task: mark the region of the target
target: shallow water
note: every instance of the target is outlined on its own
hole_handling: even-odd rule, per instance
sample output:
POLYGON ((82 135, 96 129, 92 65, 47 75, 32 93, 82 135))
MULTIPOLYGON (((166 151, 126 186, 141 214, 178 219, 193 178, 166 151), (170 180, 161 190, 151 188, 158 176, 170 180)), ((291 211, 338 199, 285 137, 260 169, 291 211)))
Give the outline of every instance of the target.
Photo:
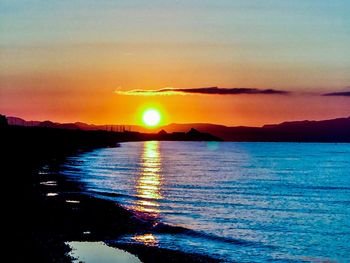
POLYGON ((123 143, 121 148, 100 149, 70 159, 64 167, 64 173, 75 179, 85 182, 89 191, 103 198, 115 200, 143 216, 152 218, 171 225, 184 227, 170 233, 146 233, 134 236, 126 236, 117 242, 145 243, 149 245, 205 254, 222 259, 241 262, 294 261, 316 262, 329 260, 343 262, 350 261, 350 144, 285 143, 175 142, 162 142, 151 141, 123 143))
POLYGON ((73 262, 80 263, 80 262, 89 263, 116 263, 114 262, 123 263, 141 263, 141 261, 135 256, 127 252, 120 249, 114 248, 109 247, 102 242, 81 242, 73 241, 71 242, 66 242, 71 248, 70 256, 74 258, 73 262))

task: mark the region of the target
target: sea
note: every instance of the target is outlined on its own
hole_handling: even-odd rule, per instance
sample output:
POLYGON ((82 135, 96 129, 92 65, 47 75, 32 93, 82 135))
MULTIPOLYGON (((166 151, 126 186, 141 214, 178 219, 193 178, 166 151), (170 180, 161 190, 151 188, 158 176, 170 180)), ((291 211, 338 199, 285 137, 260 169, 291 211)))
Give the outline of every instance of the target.
POLYGON ((99 149, 69 158, 64 165, 62 173, 77 181, 84 183, 87 193, 102 198, 115 201, 139 216, 168 226, 175 231, 153 231, 132 235, 126 235, 115 241, 123 244, 134 243, 206 255, 225 262, 350 262, 350 144, 334 143, 275 143, 195 142, 145 141, 121 143, 120 147, 99 149))

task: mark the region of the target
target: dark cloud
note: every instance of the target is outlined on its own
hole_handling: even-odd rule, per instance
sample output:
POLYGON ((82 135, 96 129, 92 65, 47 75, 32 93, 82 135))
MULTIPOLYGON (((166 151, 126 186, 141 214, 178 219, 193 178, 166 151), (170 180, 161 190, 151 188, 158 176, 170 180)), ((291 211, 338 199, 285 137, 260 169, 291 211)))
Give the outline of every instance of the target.
POLYGON ((346 91, 342 92, 336 92, 321 94, 324 96, 350 96, 350 91, 346 91))
POLYGON ((196 94, 217 95, 228 95, 251 94, 269 94, 284 95, 289 94, 289 91, 285 91, 272 89, 266 89, 244 88, 230 88, 208 87, 201 88, 167 88, 156 90, 142 90, 120 91, 114 91, 118 94, 129 95, 160 95, 165 94, 163 95, 180 94, 196 94))

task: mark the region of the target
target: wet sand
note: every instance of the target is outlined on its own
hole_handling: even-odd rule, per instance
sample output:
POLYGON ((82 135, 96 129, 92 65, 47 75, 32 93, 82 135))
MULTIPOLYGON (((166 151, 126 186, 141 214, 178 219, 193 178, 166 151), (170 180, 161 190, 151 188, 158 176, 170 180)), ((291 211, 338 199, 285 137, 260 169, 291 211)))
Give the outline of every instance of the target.
POLYGON ((135 255, 143 262, 216 262, 211 258, 194 254, 188 254, 176 251, 143 245, 122 245, 110 241, 117 240, 121 235, 144 233, 148 231, 154 231, 154 222, 142 219, 114 202, 95 198, 85 191, 84 185, 70 180, 59 173, 59 166, 64 162, 66 157, 85 151, 101 147, 117 147, 118 137, 111 137, 108 132, 99 133, 68 131, 59 131, 51 129, 34 129, 18 127, 13 127, 9 129, 1 130, 1 150, 4 157, 3 177, 10 181, 3 183, 11 189, 8 199, 9 210, 7 219, 5 224, 10 231, 10 236, 6 237, 8 248, 7 252, 13 262, 72 262, 73 258, 69 254, 71 249, 66 242, 71 241, 101 241, 129 252, 135 255), (43 168, 48 167, 47 171, 43 168))

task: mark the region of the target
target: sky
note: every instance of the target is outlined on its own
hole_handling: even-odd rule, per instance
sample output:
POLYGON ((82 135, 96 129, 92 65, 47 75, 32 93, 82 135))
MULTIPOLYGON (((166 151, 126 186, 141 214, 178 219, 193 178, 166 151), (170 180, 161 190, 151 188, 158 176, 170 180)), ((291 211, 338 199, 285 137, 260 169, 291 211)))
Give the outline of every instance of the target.
POLYGON ((244 125, 257 126, 285 121, 311 119, 316 120, 350 116, 350 1, 344 0, 218 0, 128 1, 86 0, 34 1, 0 0, 0 113, 32 120, 49 120, 61 122, 71 122, 80 121, 98 124, 140 124, 140 112, 149 107, 155 107, 162 112, 162 124, 200 122, 230 125, 244 125))

